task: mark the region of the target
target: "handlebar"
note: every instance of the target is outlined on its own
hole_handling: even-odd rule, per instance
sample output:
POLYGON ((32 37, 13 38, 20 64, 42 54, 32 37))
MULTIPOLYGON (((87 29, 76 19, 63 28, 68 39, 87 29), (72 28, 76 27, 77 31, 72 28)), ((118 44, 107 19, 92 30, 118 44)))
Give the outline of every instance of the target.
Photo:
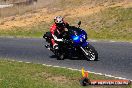
POLYGON ((72 43, 72 40, 63 39, 63 42, 66 43, 72 43))

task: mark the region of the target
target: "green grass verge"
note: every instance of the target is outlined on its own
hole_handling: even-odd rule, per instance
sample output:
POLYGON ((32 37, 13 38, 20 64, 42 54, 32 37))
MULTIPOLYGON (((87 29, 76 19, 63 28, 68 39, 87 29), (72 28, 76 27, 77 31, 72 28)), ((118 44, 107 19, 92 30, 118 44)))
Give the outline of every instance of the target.
POLYGON ((34 26, 28 27, 15 27, 7 31, 5 30, 0 31, 0 36, 4 36, 4 37, 8 36, 17 37, 42 37, 45 32, 49 30, 50 26, 50 25, 44 22, 40 23, 41 24, 37 23, 39 24, 34 26))
MULTIPOLYGON (((1 59, 0 62, 0 88, 84 88, 79 84, 79 80, 81 77, 81 72, 77 71, 74 71, 62 68, 49 67, 41 65, 42 64, 35 64, 29 63, 31 64, 22 63, 14 61, 4 60, 1 59)), ((128 86, 97 86, 97 88, 131 88, 132 86, 130 85, 126 85, 128 86)), ((89 77, 92 79, 112 79, 114 78, 110 78, 103 76, 101 76, 93 74, 89 74, 89 77)), ((96 88, 93 86, 89 86, 89 88, 96 88)))
POLYGON ((131 12, 132 14, 132 9, 130 8, 124 8, 116 7, 114 8, 108 8, 107 10, 103 11, 100 12, 88 17, 82 17, 83 21, 85 18, 86 25, 87 29, 90 29, 86 31, 90 32, 89 33, 89 35, 91 38, 102 39, 106 39, 119 40, 132 41, 132 16, 131 12))

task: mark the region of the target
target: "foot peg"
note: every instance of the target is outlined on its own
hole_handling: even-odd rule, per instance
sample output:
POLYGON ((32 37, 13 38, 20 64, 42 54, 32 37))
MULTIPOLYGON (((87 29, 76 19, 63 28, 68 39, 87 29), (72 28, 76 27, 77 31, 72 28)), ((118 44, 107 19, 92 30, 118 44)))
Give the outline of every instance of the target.
POLYGON ((45 45, 46 48, 50 50, 50 46, 49 45, 45 45))

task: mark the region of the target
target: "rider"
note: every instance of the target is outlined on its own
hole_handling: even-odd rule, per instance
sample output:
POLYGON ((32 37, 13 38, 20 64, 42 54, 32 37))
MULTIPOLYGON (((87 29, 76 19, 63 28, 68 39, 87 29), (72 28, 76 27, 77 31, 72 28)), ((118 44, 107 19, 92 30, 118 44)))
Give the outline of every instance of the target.
POLYGON ((51 26, 50 31, 52 35, 53 39, 52 37, 51 41, 54 49, 58 49, 58 45, 56 41, 61 42, 59 41, 64 41, 62 39, 58 38, 57 34, 58 35, 60 35, 64 30, 65 32, 65 29, 69 27, 69 24, 63 20, 64 19, 60 16, 56 16, 54 19, 54 24, 51 26))

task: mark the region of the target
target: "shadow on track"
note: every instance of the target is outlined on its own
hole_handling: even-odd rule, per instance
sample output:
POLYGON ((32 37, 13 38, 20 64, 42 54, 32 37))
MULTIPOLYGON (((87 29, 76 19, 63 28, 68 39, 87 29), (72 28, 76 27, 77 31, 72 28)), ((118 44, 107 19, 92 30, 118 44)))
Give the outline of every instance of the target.
MULTIPOLYGON (((70 60, 82 60, 91 61, 84 58, 74 57, 67 57, 63 60, 67 59, 70 60)), ((57 56, 56 55, 52 55, 48 57, 51 58, 57 59, 57 56)), ((97 61, 99 61, 98 59, 97 61)))

